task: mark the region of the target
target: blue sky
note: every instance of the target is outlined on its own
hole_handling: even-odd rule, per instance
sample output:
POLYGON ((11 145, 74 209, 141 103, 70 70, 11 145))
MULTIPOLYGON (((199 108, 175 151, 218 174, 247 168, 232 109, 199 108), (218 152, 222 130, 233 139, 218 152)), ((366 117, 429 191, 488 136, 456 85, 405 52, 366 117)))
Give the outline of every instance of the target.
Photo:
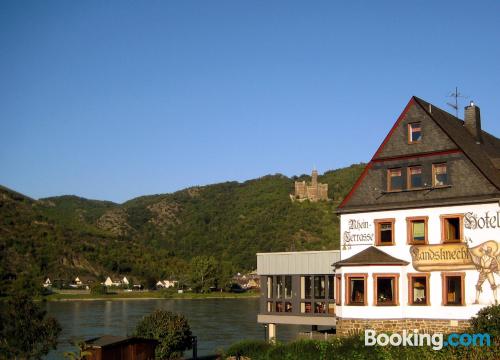
POLYGON ((78 1, 4 1, 0 1, 0 183, 35 198, 67 194, 121 202, 139 195, 170 192, 190 186, 233 180, 241 181, 277 172, 290 176, 309 172, 314 165, 320 172, 368 160, 413 94, 446 109, 447 96, 457 85, 468 98, 480 105, 484 129, 500 137, 500 3, 496 1, 406 1, 78 1))

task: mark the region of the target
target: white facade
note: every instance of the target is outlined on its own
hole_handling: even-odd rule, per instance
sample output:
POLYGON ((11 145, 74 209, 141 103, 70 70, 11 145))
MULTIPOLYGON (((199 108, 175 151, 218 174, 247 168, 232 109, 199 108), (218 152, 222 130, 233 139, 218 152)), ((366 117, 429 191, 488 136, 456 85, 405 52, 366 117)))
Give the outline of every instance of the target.
POLYGON ((175 287, 178 283, 178 281, 174 280, 164 280, 165 287, 168 288, 175 287))
POLYGON ((121 286, 123 283, 119 280, 113 280, 108 276, 104 282, 103 284, 106 286, 121 286))
MULTIPOLYGON (((495 258, 500 262, 500 205, 497 201, 483 204, 367 212, 341 215, 341 259, 345 260, 371 246, 375 246, 375 219, 394 219, 394 245, 377 246, 377 248, 395 258, 407 261, 409 265, 377 265, 343 266, 336 269, 336 274, 342 276, 341 297, 343 306, 337 306, 336 315, 340 318, 363 319, 394 319, 405 318, 465 320, 475 315, 483 307, 495 303, 493 290, 488 280, 484 281, 479 299, 479 304, 475 304, 476 298, 476 286, 480 273, 482 248, 490 247, 495 258), (412 257, 412 245, 407 243, 407 221, 408 217, 427 217, 427 245, 415 245, 414 249, 426 247, 434 255, 425 262, 424 271, 415 263, 417 254, 412 257), (375 306, 373 274, 398 274, 398 304, 393 306, 375 306), (464 285, 464 305, 443 305, 442 272, 457 272, 465 274, 464 285), (345 305, 346 289, 345 274, 367 274, 366 305, 345 305), (429 305, 409 305, 409 291, 408 274, 419 274, 429 274, 429 305), (441 215, 462 214, 463 244, 443 244, 442 239, 442 226, 441 215), (461 246, 463 251, 453 251, 448 261, 438 259, 447 248, 454 249, 461 246), (471 256, 471 251, 480 257, 471 256)), ((496 284, 500 284, 500 273, 493 274, 496 284)))
POLYGON ((177 286, 178 282, 179 281, 173 280, 165 280, 161 281, 161 280, 156 283, 156 287, 161 288, 165 288, 165 289, 177 286))

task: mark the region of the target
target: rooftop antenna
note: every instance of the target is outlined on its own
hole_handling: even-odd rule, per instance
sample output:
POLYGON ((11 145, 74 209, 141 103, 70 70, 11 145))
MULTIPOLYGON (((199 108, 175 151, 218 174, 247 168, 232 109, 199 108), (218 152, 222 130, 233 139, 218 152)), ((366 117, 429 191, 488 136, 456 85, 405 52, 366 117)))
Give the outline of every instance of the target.
POLYGON ((467 97, 462 95, 458 90, 458 87, 455 87, 455 91, 449 94, 448 97, 456 98, 454 104, 449 102, 446 104, 455 109, 456 116, 458 119, 458 108, 459 110, 458 102, 458 98, 467 98, 467 97))

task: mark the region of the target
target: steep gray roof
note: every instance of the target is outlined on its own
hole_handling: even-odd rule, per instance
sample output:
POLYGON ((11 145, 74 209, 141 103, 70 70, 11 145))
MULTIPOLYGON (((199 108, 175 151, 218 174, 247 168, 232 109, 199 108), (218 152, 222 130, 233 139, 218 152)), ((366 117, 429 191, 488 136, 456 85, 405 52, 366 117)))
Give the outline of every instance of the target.
POLYGON ((478 143, 475 139, 464 126, 464 122, 451 114, 417 97, 413 97, 422 108, 466 155, 489 181, 500 190, 500 139, 482 130, 482 142, 478 143), (431 105, 431 111, 428 110, 431 105))

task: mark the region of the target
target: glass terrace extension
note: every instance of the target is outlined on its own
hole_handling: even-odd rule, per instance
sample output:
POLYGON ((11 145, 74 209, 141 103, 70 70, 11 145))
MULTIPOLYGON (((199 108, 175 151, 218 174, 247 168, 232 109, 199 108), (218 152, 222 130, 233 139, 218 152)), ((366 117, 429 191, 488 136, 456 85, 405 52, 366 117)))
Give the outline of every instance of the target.
POLYGON ((328 315, 335 316, 335 275, 275 275, 273 276, 267 276, 267 289, 265 293, 267 293, 267 313, 290 313, 294 315, 313 315, 324 316, 328 315))

